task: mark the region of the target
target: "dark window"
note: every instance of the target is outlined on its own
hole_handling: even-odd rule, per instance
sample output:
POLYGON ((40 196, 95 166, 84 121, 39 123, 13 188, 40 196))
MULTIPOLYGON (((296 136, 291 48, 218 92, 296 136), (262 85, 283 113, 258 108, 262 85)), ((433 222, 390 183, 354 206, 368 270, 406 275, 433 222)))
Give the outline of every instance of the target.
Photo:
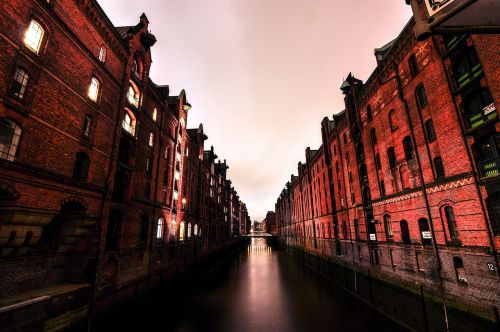
POLYGON ((83 133, 86 137, 90 136, 91 125, 92 123, 92 118, 88 115, 85 116, 85 117, 83 129, 83 133))
POLYGON ((169 181, 168 177, 169 179, 168 169, 166 169, 168 168, 164 169, 163 176, 163 185, 167 186, 169 181))
POLYGON ((474 79, 478 77, 482 74, 482 68, 476 53, 471 46, 464 51, 459 54, 461 55, 454 59, 454 63, 452 67, 453 73, 457 84, 459 88, 463 87, 467 85, 474 79))
POLYGON ((462 104, 464 115, 467 125, 469 129, 473 129, 483 124, 493 120, 497 119, 497 112, 492 98, 490 92, 486 89, 479 89, 466 96, 462 104))
POLYGON ((386 195, 386 191, 385 184, 384 180, 381 180, 380 182, 380 186, 381 196, 385 196, 386 195))
POLYGON ((0 159, 6 159, 4 160, 14 161, 16 155, 17 149, 19 143, 21 132, 21 128, 14 122, 8 119, 0 118, 0 159))
POLYGON ((396 157, 394 147, 390 147, 387 151, 388 157, 389 165, 391 169, 396 167, 396 157))
POLYGON ((403 146, 405 155, 405 159, 408 161, 414 159, 415 155, 414 154, 414 150, 412 142, 410 137, 408 136, 406 136, 403 140, 403 146))
POLYGON ((343 135, 344 144, 347 144, 347 135, 345 132, 343 135))
POLYGON ((428 105, 428 101, 427 96, 425 89, 423 85, 420 85, 420 86, 416 88, 415 93, 416 100, 418 108, 421 109, 426 106, 428 105))
POLYGON ((354 219, 354 224, 356 240, 359 240, 360 238, 359 222, 358 219, 354 219))
POLYGON ((395 131, 398 128, 397 125, 396 111, 393 109, 389 111, 388 117, 389 123, 391 130, 391 131, 395 131))
POLYGON ((408 64, 410 71, 411 77, 414 78, 419 72, 417 61, 415 55, 412 54, 409 58, 408 60, 408 64))
POLYGON ((149 226, 149 220, 148 216, 142 216, 141 220, 140 229, 140 239, 143 244, 147 244, 148 240, 149 226))
POLYGON ((434 160, 433 161, 436 173, 436 178, 441 178, 445 177, 445 173, 443 164, 442 159, 442 158, 438 156, 439 157, 434 158, 434 160))
POLYGON ((345 222, 342 222, 342 228, 343 238, 346 239, 348 238, 347 227, 345 222))
POLYGON ((88 173, 90 164, 90 159, 88 155, 86 153, 82 152, 78 152, 76 155, 73 173, 73 178, 76 180, 82 181, 86 181, 88 177, 88 173))
POLYGON ((430 245, 432 244, 432 240, 431 233, 429 228, 429 224, 427 219, 422 218, 418 220, 419 229, 421 237, 422 244, 425 245, 430 245))
POLYGON ((393 233, 392 222, 390 217, 391 216, 387 214, 383 216, 384 222, 384 227, 386 235, 386 238, 389 240, 393 238, 393 233))
POLYGON ((346 165, 349 166, 350 164, 350 156, 348 152, 346 152, 346 156, 345 157, 346 161, 346 165))
POLYGON ((144 190, 144 196, 146 199, 150 199, 150 192, 151 190, 149 182, 146 182, 144 190))
POLYGON ((381 161, 380 154, 378 153, 376 153, 375 157, 375 161, 376 169, 379 170, 381 169, 381 161))
POLYGON ((447 223, 449 231, 449 232, 452 242, 457 243, 459 239, 458 236, 458 230, 454 213, 453 208, 450 206, 446 206, 444 209, 445 216, 447 223))
POLYGON ((373 127, 370 131, 370 135, 371 141, 372 146, 375 146, 377 143, 376 133, 374 128, 373 127))
POLYGON ((425 123, 425 129, 428 142, 432 142, 436 140, 436 135, 432 120, 427 120, 425 123))
POLYGON ((152 157, 148 157, 146 161, 146 174, 148 175, 152 175, 152 166, 153 162, 152 157))
POLYGON ((118 242, 120 234, 120 230, 123 218, 122 214, 118 211, 115 211, 111 213, 109 220, 106 239, 106 249, 108 250, 112 250, 117 249, 118 245, 118 242))
POLYGON ((496 194, 490 196, 489 200, 488 201, 488 206, 489 216, 494 235, 496 235, 500 234, 500 193, 496 193, 496 194))
POLYGON ((366 113, 368 122, 372 121, 372 110, 370 106, 368 106, 366 110, 366 113))
POLYGON ((405 220, 401 220, 400 223, 401 234, 402 242, 405 244, 411 244, 410 233, 409 234, 408 222, 405 220))
POLYGON ((20 99, 24 98, 29 76, 26 71, 20 68, 16 68, 16 70, 11 90, 12 95, 20 99))

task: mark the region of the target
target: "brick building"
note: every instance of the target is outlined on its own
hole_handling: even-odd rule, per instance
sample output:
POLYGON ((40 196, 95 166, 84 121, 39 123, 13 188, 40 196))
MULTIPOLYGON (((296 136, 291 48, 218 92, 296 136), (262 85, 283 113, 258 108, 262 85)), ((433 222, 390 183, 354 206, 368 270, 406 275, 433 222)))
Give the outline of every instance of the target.
MULTIPOLYGON (((441 294, 444 302, 461 303, 492 316, 491 307, 500 305, 498 264, 499 226, 499 130, 498 113, 500 98, 500 69, 496 63, 500 37, 495 35, 436 36, 424 42, 417 42, 412 31, 413 21, 410 21, 397 38, 374 52, 378 65, 365 83, 350 74, 340 87, 345 99, 345 109, 321 122, 322 145, 316 150, 305 149, 305 162, 298 164, 297 175, 292 175, 275 204, 281 238, 290 246, 309 250, 343 265, 404 287, 411 285, 424 285, 430 293, 441 294)), ((380 300, 380 308, 393 313, 393 307, 380 300)))
POLYGON ((226 175, 227 165, 218 161, 213 149, 204 151, 204 142, 207 138, 201 125, 196 129, 186 129, 190 107, 184 90, 177 96, 170 95, 169 86, 155 84, 149 77, 152 59, 151 50, 157 39, 148 30, 149 21, 143 13, 136 25, 115 28, 95 0, 63 1, 13 0, 0 2, 1 79, 0 84, 0 233, 0 323, 2 327, 23 330, 65 326, 165 281, 191 264, 234 242, 232 238, 239 235, 240 218, 249 217, 238 213, 242 203, 226 175))

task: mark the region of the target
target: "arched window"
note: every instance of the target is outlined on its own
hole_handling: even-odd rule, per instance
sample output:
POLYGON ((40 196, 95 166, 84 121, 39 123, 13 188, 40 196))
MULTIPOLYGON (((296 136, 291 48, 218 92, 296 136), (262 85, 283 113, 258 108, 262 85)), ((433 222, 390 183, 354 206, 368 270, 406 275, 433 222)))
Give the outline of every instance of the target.
POLYGON ((190 239, 191 237, 191 223, 188 223, 187 232, 187 238, 190 239))
POLYGON ((158 240, 162 240, 164 235, 164 220, 163 218, 159 218, 157 222, 156 233, 156 239, 158 240))
POLYGON ((73 178, 76 180, 82 181, 86 181, 88 177, 88 173, 90 164, 90 159, 88 155, 86 153, 82 152, 78 152, 76 155, 73 172, 73 178))
POLYGON ((179 241, 184 241, 185 235, 185 224, 183 220, 180 224, 179 239, 179 241))
POLYGON ((385 184, 384 180, 381 180, 380 183, 380 190, 381 196, 385 196, 386 195, 386 191, 385 184))
POLYGON ((154 133, 152 132, 151 131, 149 135, 149 139, 148 143, 150 147, 153 147, 154 145, 154 133))
POLYGON ((196 223, 194 226, 194 231, 193 234, 194 232, 194 236, 198 236, 198 226, 196 223))
POLYGON ((366 113, 368 122, 371 122, 372 120, 372 110, 370 105, 369 105, 366 110, 366 113))
MULTIPOLYGON (((349 152, 346 152, 345 158, 346 160, 346 165, 349 166, 350 164, 350 157, 349 152)), ((337 171, 338 173, 338 169, 337 167, 337 171)))
POLYGON ((90 135, 91 126, 92 122, 92 119, 90 115, 86 115, 84 120, 83 131, 83 135, 87 137, 91 136, 90 135))
POLYGON ((37 54, 38 54, 40 49, 43 38, 45 32, 41 25, 37 21, 33 20, 32 20, 27 30, 26 31, 24 38, 24 42, 27 47, 37 54))
POLYGON ((136 123, 136 119, 133 113, 127 109, 125 109, 125 113, 124 118, 122 124, 122 128, 127 132, 133 136, 135 135, 136 123))
POLYGON ((28 83, 29 77, 28 73, 23 69, 18 67, 16 70, 14 77, 13 83, 11 89, 11 94, 15 97, 19 99, 23 99, 25 95, 26 89, 28 83))
POLYGON ((103 44, 100 48, 99 55, 99 61, 103 63, 106 61, 107 51, 106 47, 103 44))
POLYGON ((397 123, 396 111, 393 109, 389 111, 388 118, 389 123, 391 130, 391 131, 395 131, 398 128, 397 123))
POLYGON ((393 233, 392 222, 389 214, 385 214, 383 218, 384 220, 384 227, 387 240, 392 240, 393 238, 393 233))
POLYGON ((396 167, 396 157, 394 147, 389 147, 387 151, 388 158, 389 164, 389 165, 391 169, 396 167))
POLYGON ((374 128, 371 128, 370 133, 371 143, 373 147, 377 144, 377 142, 376 133, 374 128))
POLYGON ((425 89, 423 85, 421 85, 417 87, 415 91, 415 96, 418 108, 421 109, 426 106, 428 105, 428 101, 425 89))
POLYGON ((425 129, 428 142, 432 142, 436 140, 436 135, 435 130, 433 125, 433 121, 430 119, 425 122, 425 129))
POLYGON ((99 80, 95 77, 92 77, 88 91, 88 96, 92 101, 97 102, 97 101, 99 94, 100 84, 99 80))
POLYGON ((170 229, 169 233, 171 238, 175 239, 176 226, 176 222, 175 219, 173 219, 170 224, 170 229))
POLYGON ((139 107, 139 105, 140 93, 138 88, 135 84, 135 83, 131 81, 130 80, 129 85, 130 83, 127 95, 127 99, 130 104, 137 108, 139 107))
POLYGON ((0 118, 0 159, 6 159, 4 160, 14 161, 16 155, 17 149, 19 143, 21 132, 21 128, 14 122, 8 119, 0 118))
POLYGON ((414 159, 415 155, 414 154, 414 150, 412 142, 410 136, 406 136, 403 140, 403 146, 405 155, 405 159, 408 161, 414 159))
POLYGON ((428 220, 424 218, 422 218, 418 220, 419 229, 421 236, 421 240, 423 245, 431 245, 432 243, 432 238, 429 226, 428 220))
POLYGON ((405 220, 401 220, 400 222, 401 238, 403 243, 406 244, 411 244, 410 234, 408 226, 408 222, 405 220))
POLYGON ((375 155, 375 161, 376 169, 379 170, 381 169, 381 160, 380 155, 381 154, 377 153, 375 155))
POLYGON ((152 117, 153 121, 155 121, 156 123, 157 119, 157 110, 155 107, 152 113, 152 117))
POLYGON ((439 156, 437 156, 433 161, 435 170, 436 172, 436 177, 437 179, 446 177, 445 176, 445 172, 443 162, 441 157, 439 156))
POLYGON ((458 228, 456 222, 455 215, 452 207, 450 206, 445 206, 444 208, 444 212, 449 232, 452 242, 458 244, 459 239, 458 228))
POLYGON ((410 70, 411 77, 414 78, 419 72, 418 66, 416 58, 414 54, 413 54, 409 57, 408 61, 408 65, 410 70))

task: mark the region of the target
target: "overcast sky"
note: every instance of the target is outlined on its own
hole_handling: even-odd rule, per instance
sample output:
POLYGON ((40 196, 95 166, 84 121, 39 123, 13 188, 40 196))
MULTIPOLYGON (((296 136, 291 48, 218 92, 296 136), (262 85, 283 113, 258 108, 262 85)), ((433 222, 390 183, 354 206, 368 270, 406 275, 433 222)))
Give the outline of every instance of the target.
POLYGON ((229 175, 243 202, 247 203, 252 220, 262 220, 268 210, 274 210, 274 204, 290 175, 297 172, 297 163, 305 159, 305 148, 309 146, 314 149, 321 145, 320 123, 323 118, 343 110, 343 97, 338 88, 350 71, 365 82, 377 64, 372 49, 382 46, 397 36, 411 16, 411 10, 404 0, 117 0, 98 0, 115 26, 136 25, 142 12, 149 17, 151 31, 159 40, 152 49, 153 61, 151 77, 158 84, 170 84, 172 94, 177 94, 182 88, 186 90, 188 100, 193 106, 188 117, 188 127, 193 128, 202 123, 209 138, 206 149, 213 145, 219 157, 228 161, 229 175))

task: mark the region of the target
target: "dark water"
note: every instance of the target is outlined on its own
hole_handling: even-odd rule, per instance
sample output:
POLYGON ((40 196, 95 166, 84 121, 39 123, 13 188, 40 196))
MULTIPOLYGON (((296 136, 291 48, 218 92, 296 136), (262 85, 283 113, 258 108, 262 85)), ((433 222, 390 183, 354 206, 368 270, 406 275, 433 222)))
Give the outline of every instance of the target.
POLYGON ((276 332, 291 331, 403 331, 393 323, 377 314, 345 292, 335 288, 312 271, 299 265, 298 261, 283 253, 272 249, 264 239, 254 239, 245 252, 229 264, 203 280, 179 282, 178 286, 158 296, 151 304, 134 309, 130 308, 116 317, 109 317, 105 323, 96 326, 97 330, 124 328, 128 330, 145 330, 186 332, 193 331, 276 332))

